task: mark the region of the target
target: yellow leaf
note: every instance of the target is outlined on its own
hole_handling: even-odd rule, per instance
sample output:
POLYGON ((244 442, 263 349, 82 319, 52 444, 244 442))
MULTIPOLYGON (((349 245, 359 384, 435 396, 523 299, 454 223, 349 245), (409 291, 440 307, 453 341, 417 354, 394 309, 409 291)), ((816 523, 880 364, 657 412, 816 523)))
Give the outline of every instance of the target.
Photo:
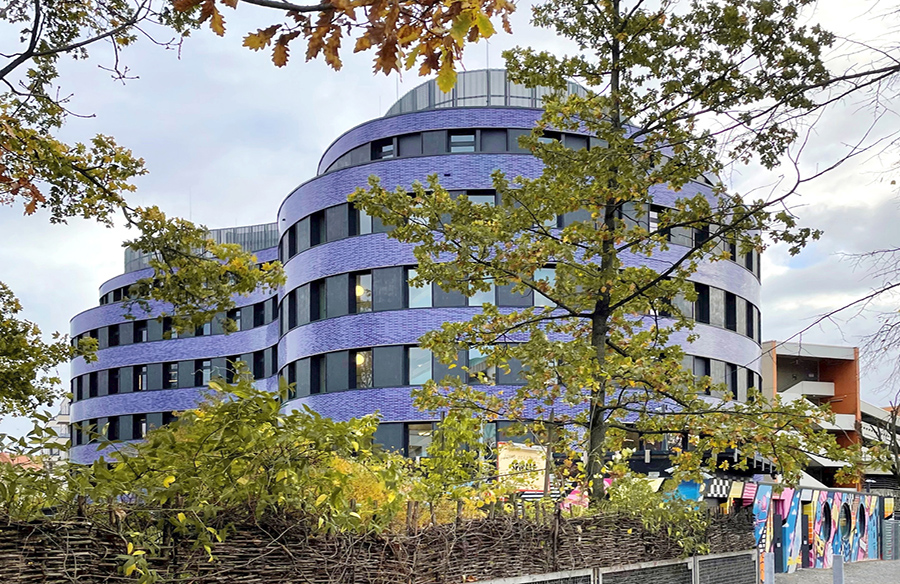
MULTIPOLYGON (((472 25, 472 17, 470 12, 462 12, 455 19, 449 33, 452 38, 460 45, 462 45, 465 37, 472 25)), ((448 92, 449 90, 442 87, 441 88, 444 92, 448 92)))
POLYGON ((289 54, 288 47, 283 44, 279 43, 274 46, 272 60, 274 64, 278 67, 284 67, 287 63, 289 54))
POLYGON ((355 44, 354 52, 358 52, 366 50, 372 47, 372 43, 371 38, 367 35, 363 35, 357 39, 356 46, 355 44))
POLYGON ((326 494, 321 494, 316 500, 315 504, 317 505, 317 506, 322 504, 328 497, 328 495, 326 494))
POLYGON ((169 488, 171 484, 175 482, 175 476, 170 475, 163 480, 162 483, 165 488, 169 488))
POLYGON ((494 26, 488 16, 483 13, 479 13, 476 17, 475 22, 481 35, 486 38, 491 37, 495 32, 494 26))
POLYGON ((133 543, 129 542, 127 545, 127 554, 131 554, 133 552, 134 548, 133 543))
POLYGON ((247 47, 254 51, 259 50, 269 45, 272 39, 279 29, 280 29, 281 25, 277 24, 265 29, 260 29, 255 33, 249 33, 244 39, 243 46, 247 47))
POLYGON ((457 76, 453 63, 450 59, 445 59, 437 76, 437 82, 440 90, 448 94, 456 84, 457 76))
POLYGON ((132 564, 132 565, 127 566, 124 571, 124 575, 126 576, 130 576, 134 571, 136 569, 136 565, 132 564))
POLYGON ((224 391, 220 384, 218 382, 214 381, 209 381, 208 384, 209 387, 217 391, 224 391))
POLYGON ((212 12, 210 27, 218 36, 224 36, 225 32, 224 21, 221 12, 214 8, 212 12))
POLYGON ((186 517, 184 513, 183 512, 180 512, 177 514, 177 518, 180 523, 184 523, 186 521, 186 517))

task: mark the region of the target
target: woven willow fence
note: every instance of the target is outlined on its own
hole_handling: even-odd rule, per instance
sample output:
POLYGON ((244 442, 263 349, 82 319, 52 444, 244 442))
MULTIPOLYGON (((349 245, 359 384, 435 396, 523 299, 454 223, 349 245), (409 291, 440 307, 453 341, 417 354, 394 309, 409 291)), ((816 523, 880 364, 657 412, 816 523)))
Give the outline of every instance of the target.
MULTIPOLYGON (((248 584, 444 584, 593 567, 605 567, 678 557, 679 546, 664 535, 647 533, 634 518, 611 516, 568 518, 556 514, 545 517, 497 516, 484 519, 429 526, 403 534, 314 536, 300 524, 239 527, 214 549, 216 560, 211 562, 202 550, 192 550, 187 543, 174 545, 151 562, 166 581, 195 584, 235 583, 248 584)), ((0 584, 98 584, 128 581, 121 573, 115 556, 124 552, 124 538, 84 521, 56 523, 50 521, 24 524, 0 523, 0 584)), ((712 553, 750 549, 754 546, 750 516, 742 515, 714 516, 707 534, 712 553)))

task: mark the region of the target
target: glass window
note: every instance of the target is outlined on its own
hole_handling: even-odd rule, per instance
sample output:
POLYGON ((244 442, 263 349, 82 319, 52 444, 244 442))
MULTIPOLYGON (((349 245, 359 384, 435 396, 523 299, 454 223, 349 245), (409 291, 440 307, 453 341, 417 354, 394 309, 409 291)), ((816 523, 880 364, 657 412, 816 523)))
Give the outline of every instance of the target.
POLYGON ((432 423, 412 423, 407 425, 407 456, 411 458, 415 458, 427 456, 427 448, 431 445, 433 432, 432 423))
POLYGON ((264 351, 257 351, 253 353, 253 365, 252 369, 253 377, 256 380, 264 378, 265 374, 265 356, 264 351))
POLYGON ((487 354, 480 349, 474 348, 469 350, 468 357, 468 383, 482 383, 478 376, 478 373, 484 373, 487 382, 492 383, 496 383, 497 374, 497 370, 496 366, 487 364, 487 354))
MULTIPOLYGON (((535 282, 545 280, 551 288, 555 285, 555 268, 540 268, 535 271, 534 278, 535 282)), ((546 306, 553 307, 557 305, 553 302, 548 298, 539 292, 535 292, 534 297, 534 302, 535 306, 546 306)))
POLYGON ((196 360, 194 363, 195 370, 194 375, 194 384, 198 387, 206 386, 210 382, 212 374, 211 360, 196 360))
POLYGON ((242 312, 240 308, 236 308, 231 310, 227 314, 227 318, 231 320, 235 323, 235 330, 240 332, 241 328, 241 316, 242 312))
POLYGON ((88 419, 89 426, 88 430, 89 434, 89 443, 95 443, 98 439, 98 433, 100 429, 98 426, 98 419, 88 419))
POLYGON ((849 538, 851 530, 851 525, 852 519, 850 507, 847 503, 842 503, 839 516, 839 526, 841 537, 845 539, 849 538))
POLYGON ((351 235, 358 235, 371 234, 373 225, 372 222, 372 217, 366 214, 363 210, 355 208, 355 206, 351 206, 351 235))
MULTIPOLYGON (((704 377, 711 377, 711 360, 708 358, 695 356, 693 360, 693 372, 694 376, 698 381, 704 377)), ((710 394, 709 389, 707 389, 705 393, 710 394)))
POLYGON ((552 143, 552 142, 561 140, 561 134, 554 132, 544 132, 543 135, 538 138, 539 143, 546 144, 552 143))
POLYGON ((163 320, 163 338, 170 339, 178 339, 178 334, 177 330, 173 326, 172 319, 169 317, 165 317, 163 320))
POLYGON ((725 292, 725 327, 730 330, 737 331, 737 298, 733 293, 725 292))
POLYGON ((296 289, 287 295, 286 300, 282 305, 282 309, 288 313, 286 315, 282 313, 282 320, 283 326, 285 323, 288 329, 294 329, 297 325, 296 294, 296 289))
POLYGON ((449 149, 451 153, 458 153, 475 152, 476 135, 474 130, 452 131, 449 136, 450 144, 449 149))
POLYGON ((373 387, 373 363, 371 350, 359 350, 354 352, 353 358, 353 362, 355 369, 355 388, 368 388, 373 387))
POLYGON ((195 336, 207 336, 211 335, 211 323, 208 322, 195 328, 195 336))
POLYGON ((98 380, 98 372, 93 372, 88 375, 89 389, 89 397, 97 397, 99 385, 98 380))
POLYGON ((325 355, 318 355, 312 357, 310 360, 310 394, 322 394, 326 393, 326 380, 325 355))
POLYGON ((354 287, 355 309, 355 313, 371 312, 373 308, 372 283, 372 273, 361 273, 354 276, 354 287))
POLYGON ((326 281, 324 279, 310 283, 310 320, 313 321, 325 319, 327 315, 326 306, 326 281))
POLYGON ((123 292, 122 288, 121 288, 114 290, 112 293, 113 297, 113 301, 116 302, 121 301, 123 297, 123 292))
POLYGON ((118 346, 120 343, 120 336, 119 325, 111 325, 108 330, 108 345, 111 347, 118 346))
POLYGON ((290 258, 297 254, 297 228, 296 224, 288 228, 287 235, 287 257, 290 258))
POLYGON ((432 378, 432 355, 430 350, 417 347, 410 347, 408 350, 408 361, 409 365, 408 370, 409 378, 409 385, 422 385, 432 378))
POLYGON ((494 207, 496 203, 496 196, 494 191, 488 191, 476 190, 474 191, 467 191, 466 196, 469 201, 474 204, 486 204, 494 207))
POLYGON ((117 394, 119 391, 119 368, 115 368, 108 371, 108 394, 111 395, 117 394))
MULTIPOLYGON (((409 308, 427 308, 432 306, 432 294, 431 285, 427 285, 417 288, 410 285, 408 287, 408 296, 409 300, 408 304, 409 308)), ((418 271, 414 269, 407 269, 407 279, 410 280, 416 277, 418 271)))
POLYGON ((253 305, 253 326, 256 327, 263 326, 265 322, 265 308, 263 303, 257 303, 253 305))
POLYGON ((326 238, 325 233, 325 210, 314 213, 309 217, 310 227, 310 246, 315 246, 324 243, 326 238))
POLYGON ((145 391, 148 387, 148 369, 146 365, 134 366, 133 383, 133 392, 145 391))
POLYGON ((710 291, 709 286, 702 284, 695 284, 695 288, 697 292, 697 298, 694 312, 696 321, 708 324, 710 323, 710 291))
MULTIPOLYGON (((664 207, 653 205, 651 205, 649 211, 649 232, 652 233, 659 229, 660 215, 664 211, 664 207)), ((660 233, 666 240, 670 240, 670 233, 669 229, 663 229, 660 233)))
POLYGON ((495 288, 492 283, 489 290, 485 291, 478 291, 468 298, 468 305, 479 307, 486 303, 491 304, 495 304, 495 288))
POLYGON ((133 336, 133 343, 140 343, 148 341, 148 336, 147 321, 138 321, 134 323, 133 336))
POLYGON ((109 440, 114 441, 119 439, 119 416, 112 416, 108 418, 107 436, 109 440))
POLYGON ((173 389, 178 387, 178 362, 170 362, 163 365, 163 389, 173 389))
POLYGON ((738 366, 732 363, 726 363, 726 385, 728 391, 734 399, 738 399, 738 366))
POLYGON ((139 439, 143 438, 146 434, 147 429, 146 422, 146 416, 143 414, 137 414, 133 416, 132 435, 132 439, 139 439))
POLYGON ((392 137, 387 139, 379 140, 372 143, 372 159, 375 160, 394 158, 394 146, 392 137))

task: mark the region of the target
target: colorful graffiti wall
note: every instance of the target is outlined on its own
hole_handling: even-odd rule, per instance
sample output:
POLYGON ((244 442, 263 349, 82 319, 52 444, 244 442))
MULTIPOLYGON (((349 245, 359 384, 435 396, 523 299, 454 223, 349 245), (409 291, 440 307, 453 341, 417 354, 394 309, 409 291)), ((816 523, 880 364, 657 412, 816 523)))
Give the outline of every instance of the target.
MULTIPOLYGON (((889 506, 893 512, 893 500, 863 493, 823 490, 786 488, 777 493, 774 485, 745 483, 737 505, 751 506, 754 518, 754 531, 762 562, 766 552, 773 552, 775 559, 775 571, 780 572, 793 572, 799 568, 831 568, 835 556, 843 556, 845 562, 879 558, 879 534, 882 519, 889 506)), ((733 487, 729 494, 736 493, 733 487)))

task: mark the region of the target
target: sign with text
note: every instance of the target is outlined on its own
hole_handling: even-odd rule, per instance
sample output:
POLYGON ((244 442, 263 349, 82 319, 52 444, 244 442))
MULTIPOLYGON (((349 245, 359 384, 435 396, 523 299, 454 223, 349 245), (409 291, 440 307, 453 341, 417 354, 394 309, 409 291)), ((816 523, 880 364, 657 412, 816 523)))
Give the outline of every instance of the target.
POLYGON ((544 474, 546 466, 546 449, 541 446, 531 446, 510 442, 497 442, 498 452, 497 456, 498 474, 501 478, 514 481, 520 490, 533 490, 542 491, 544 487, 544 474))

